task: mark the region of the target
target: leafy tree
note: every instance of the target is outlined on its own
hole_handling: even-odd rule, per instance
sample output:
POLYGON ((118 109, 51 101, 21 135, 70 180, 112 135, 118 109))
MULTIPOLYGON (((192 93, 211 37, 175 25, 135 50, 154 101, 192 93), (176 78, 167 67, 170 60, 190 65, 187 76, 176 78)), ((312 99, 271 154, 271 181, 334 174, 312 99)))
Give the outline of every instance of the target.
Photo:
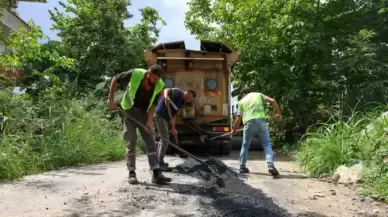
POLYGON ((131 5, 130 0, 110 0, 106 1, 98 0, 88 0, 84 1, 72 0, 66 2, 60 2, 60 5, 64 8, 65 12, 61 12, 56 8, 50 12, 51 18, 54 22, 53 29, 58 30, 58 34, 62 39, 64 45, 68 50, 72 58, 77 59, 79 64, 79 72, 74 81, 78 88, 83 87, 83 88, 94 87, 96 83, 101 81, 104 76, 111 76, 134 67, 139 67, 144 66, 143 51, 153 43, 158 36, 159 30, 157 26, 161 20, 164 25, 165 23, 153 8, 147 7, 140 10, 143 18, 141 23, 129 28, 124 28, 124 21, 132 17, 126 8, 131 5))
MULTIPOLYGON (((40 27, 36 26, 32 21, 29 22, 30 30, 21 28, 7 37, 0 35, 1 39, 10 50, 10 53, 0 53, 0 66, 7 70, 21 73, 21 78, 20 80, 22 88, 26 88, 26 91, 37 98, 40 92, 54 85, 63 85, 60 79, 55 73, 62 70, 70 71, 75 70, 75 60, 62 56, 54 50, 49 50, 43 45, 39 43, 40 40, 46 38, 43 33, 40 27)), ((13 82, 7 84, 15 85, 15 83, 13 82)))
POLYGON ((279 101, 285 114, 286 120, 287 138, 291 140, 296 133, 304 133, 308 127, 317 122, 327 120, 327 111, 342 113, 359 104, 363 105, 370 101, 385 102, 387 94, 384 82, 387 80, 387 51, 386 46, 382 44, 387 38, 386 32, 380 30, 386 17, 385 13, 386 1, 362 1, 350 0, 324 1, 308 0, 304 1, 294 0, 287 1, 277 0, 216 1, 204 0, 191 0, 185 22, 187 28, 200 39, 207 39, 220 41, 228 44, 235 48, 242 51, 242 56, 233 73, 233 84, 238 90, 247 85, 274 97, 279 101))

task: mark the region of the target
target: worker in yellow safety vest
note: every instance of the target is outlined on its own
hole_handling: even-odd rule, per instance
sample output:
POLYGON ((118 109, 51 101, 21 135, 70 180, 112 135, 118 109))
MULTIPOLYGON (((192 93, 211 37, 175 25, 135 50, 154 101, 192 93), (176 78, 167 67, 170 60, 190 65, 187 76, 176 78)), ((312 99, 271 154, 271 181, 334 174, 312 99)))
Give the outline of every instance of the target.
POLYGON ((135 171, 136 167, 135 161, 136 159, 137 128, 138 128, 144 144, 148 159, 150 169, 153 170, 152 183, 159 184, 165 184, 172 181, 171 178, 165 177, 160 170, 159 165, 154 137, 148 133, 153 129, 153 119, 157 103, 165 85, 161 79, 163 71, 159 65, 152 65, 148 70, 140 69, 133 69, 117 75, 112 79, 107 103, 110 109, 114 109, 118 106, 124 110, 132 117, 136 118, 139 122, 146 123, 147 128, 145 129, 129 119, 123 117, 124 129, 123 136, 126 143, 126 156, 127 168, 129 172, 129 184, 138 184, 135 171), (114 101, 114 95, 117 84, 125 92, 119 105, 116 105, 114 101))
POLYGON ((280 175, 274 164, 273 153, 270 138, 269 132, 267 124, 266 117, 264 109, 264 103, 271 103, 276 113, 275 117, 279 123, 282 119, 282 116, 279 107, 277 103, 274 99, 267 96, 261 93, 257 92, 250 92, 249 88, 244 88, 241 95, 242 99, 237 103, 238 109, 237 116, 235 120, 233 130, 233 134, 235 134, 240 125, 242 119, 243 124, 244 124, 242 145, 240 155, 240 173, 249 173, 249 170, 246 166, 248 151, 252 138, 257 135, 264 149, 266 162, 268 167, 268 172, 275 177, 280 175))

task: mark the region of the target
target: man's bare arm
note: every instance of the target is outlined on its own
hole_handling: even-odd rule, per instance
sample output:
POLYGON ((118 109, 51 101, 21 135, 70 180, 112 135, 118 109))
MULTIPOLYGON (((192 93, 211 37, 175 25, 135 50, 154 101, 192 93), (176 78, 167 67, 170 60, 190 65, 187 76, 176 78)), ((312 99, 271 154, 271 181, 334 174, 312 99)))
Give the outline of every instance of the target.
POLYGON ((163 92, 163 90, 161 91, 156 95, 158 96, 154 98, 151 108, 148 111, 148 122, 152 122, 153 120, 154 115, 155 113, 156 107, 159 101, 160 97, 163 92))
POLYGON ((110 87, 108 97, 107 104, 109 109, 112 110, 116 109, 116 105, 114 101, 114 97, 116 89, 117 84, 117 80, 116 76, 112 78, 110 87))
POLYGON ((271 103, 277 115, 281 115, 281 112, 279 107, 275 99, 271 98, 267 96, 263 95, 264 101, 265 103, 269 103, 267 102, 271 103))
POLYGON ((233 128, 233 132, 236 132, 239 127, 240 127, 241 121, 241 116, 239 115, 237 115, 234 122, 233 128))
POLYGON ((114 76, 111 81, 111 83, 108 96, 108 100, 112 102, 114 101, 114 95, 116 90, 117 84, 117 80, 116 76, 114 76))
POLYGON ((167 98, 170 94, 171 90, 172 92, 171 88, 165 88, 163 92, 165 98, 167 98))
POLYGON ((176 116, 174 116, 170 121, 170 122, 172 129, 176 129, 175 125, 176 121, 176 116))
POLYGON ((150 109, 148 111, 148 121, 151 122, 152 122, 156 108, 156 105, 152 105, 150 109))

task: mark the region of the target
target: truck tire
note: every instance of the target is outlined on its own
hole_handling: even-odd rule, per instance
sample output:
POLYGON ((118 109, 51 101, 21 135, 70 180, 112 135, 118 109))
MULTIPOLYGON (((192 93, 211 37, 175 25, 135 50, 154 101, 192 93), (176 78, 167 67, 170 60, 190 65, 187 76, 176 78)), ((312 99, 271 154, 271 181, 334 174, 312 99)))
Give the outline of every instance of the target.
POLYGON ((223 141, 220 145, 219 143, 220 148, 219 146, 219 153, 224 156, 229 156, 231 152, 232 148, 232 146, 231 141, 223 141))

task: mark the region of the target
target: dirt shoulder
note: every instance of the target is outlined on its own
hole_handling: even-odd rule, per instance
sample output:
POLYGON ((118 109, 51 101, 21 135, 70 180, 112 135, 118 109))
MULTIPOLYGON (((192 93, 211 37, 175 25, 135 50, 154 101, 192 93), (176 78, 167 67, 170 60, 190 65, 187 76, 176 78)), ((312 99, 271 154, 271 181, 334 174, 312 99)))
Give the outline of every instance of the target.
MULTIPOLYGON (((157 186, 150 184, 151 174, 148 169, 148 162, 145 156, 138 156, 137 162, 139 185, 131 186, 127 183, 127 173, 124 162, 116 162, 68 169, 25 177, 22 181, 0 184, 0 217, 10 217, 29 216, 33 217, 52 216, 125 216, 161 216, 165 217, 174 216, 272 216, 280 217, 287 216, 312 216, 316 217, 333 216, 337 217, 364 216, 388 216, 388 209, 387 205, 357 198, 356 191, 353 187, 336 186, 332 184, 307 178, 298 172, 297 165, 285 158, 278 158, 277 167, 282 173, 282 178, 276 179, 268 176, 263 158, 263 154, 258 152, 251 152, 249 157, 248 166, 252 173, 245 177, 226 178, 226 189, 216 188, 195 174, 165 173, 174 179, 172 184, 165 186, 157 186)), ((234 168, 238 168, 238 153, 234 152, 230 157, 220 159, 226 164, 234 168)), ((191 160, 168 157, 170 165, 182 165, 191 166, 196 163, 191 160)))

